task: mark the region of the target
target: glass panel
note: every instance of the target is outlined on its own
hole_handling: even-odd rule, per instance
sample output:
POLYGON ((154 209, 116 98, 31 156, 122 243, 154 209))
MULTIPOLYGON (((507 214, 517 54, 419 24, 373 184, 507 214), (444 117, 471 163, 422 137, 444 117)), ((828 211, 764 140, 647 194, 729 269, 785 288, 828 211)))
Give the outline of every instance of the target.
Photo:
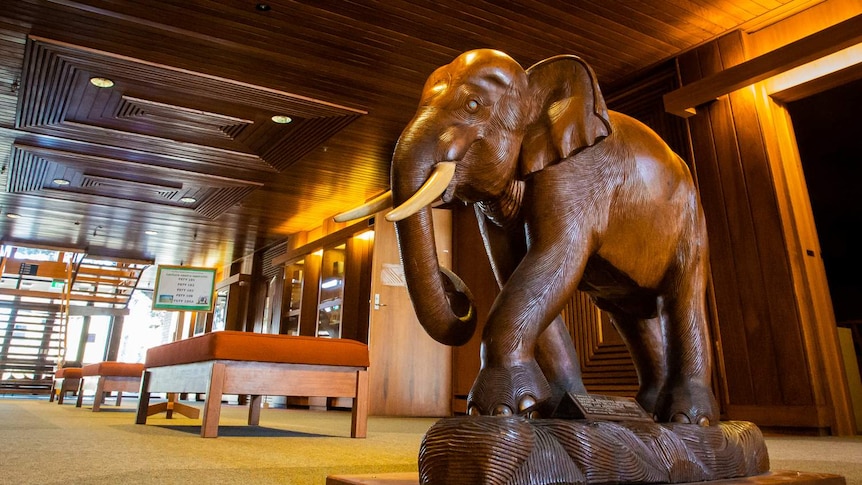
POLYGON ((224 288, 217 291, 214 308, 213 325, 212 330, 217 331, 224 330, 226 325, 226 313, 229 288, 224 288))
POLYGON ((304 279, 304 260, 300 260, 287 266, 285 270, 285 285, 287 302, 286 302, 282 325, 283 330, 282 333, 289 335, 299 335, 300 329, 299 324, 300 320, 302 292, 304 279))
POLYGON ((324 250, 321 264, 320 293, 318 309, 317 336, 321 337, 340 338, 341 334, 341 321, 345 258, 345 250, 346 246, 343 244, 334 248, 324 250))
POLYGON ((109 332, 111 319, 109 316, 99 315, 95 315, 90 318, 89 327, 83 357, 83 363, 95 363, 105 360, 107 351, 107 340, 109 332))

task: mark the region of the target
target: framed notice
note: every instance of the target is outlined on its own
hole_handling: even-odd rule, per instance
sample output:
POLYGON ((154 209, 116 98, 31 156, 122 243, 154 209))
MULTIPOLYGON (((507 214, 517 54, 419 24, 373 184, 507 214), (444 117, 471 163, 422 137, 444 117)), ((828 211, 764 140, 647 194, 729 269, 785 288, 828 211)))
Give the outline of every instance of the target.
POLYGON ((204 312, 211 312, 213 309, 216 269, 181 266, 169 266, 159 265, 157 271, 153 299, 153 310, 193 311, 204 312))

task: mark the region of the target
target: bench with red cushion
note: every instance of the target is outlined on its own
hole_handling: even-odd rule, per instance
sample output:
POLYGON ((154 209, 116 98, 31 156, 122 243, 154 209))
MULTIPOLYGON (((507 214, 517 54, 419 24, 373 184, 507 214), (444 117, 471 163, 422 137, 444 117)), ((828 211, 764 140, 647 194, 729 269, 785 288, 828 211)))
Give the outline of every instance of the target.
POLYGON ((77 398, 76 407, 82 407, 84 386, 87 381, 97 380, 92 411, 98 412, 106 394, 110 392, 117 392, 116 406, 121 406, 122 392, 135 393, 139 391, 141 378, 145 365, 141 363, 130 363, 111 361, 105 361, 97 363, 86 365, 81 368, 81 379, 77 398))
POLYGON ((217 437, 222 394, 250 395, 248 425, 258 425, 262 396, 353 397, 351 437, 365 437, 367 424, 369 355, 367 345, 351 340, 279 335, 229 331, 218 331, 151 348, 147 354, 136 423, 145 424, 148 416, 161 412, 176 412, 197 417, 197 409, 176 402, 175 395, 179 393, 206 393, 201 431, 201 437, 217 437), (149 405, 149 393, 169 393, 169 402, 149 405))
POLYGON ((63 404, 64 397, 67 392, 77 392, 80 384, 82 368, 78 367, 60 367, 55 371, 52 386, 51 393, 49 397, 49 402, 53 402, 56 396, 58 404, 63 404))

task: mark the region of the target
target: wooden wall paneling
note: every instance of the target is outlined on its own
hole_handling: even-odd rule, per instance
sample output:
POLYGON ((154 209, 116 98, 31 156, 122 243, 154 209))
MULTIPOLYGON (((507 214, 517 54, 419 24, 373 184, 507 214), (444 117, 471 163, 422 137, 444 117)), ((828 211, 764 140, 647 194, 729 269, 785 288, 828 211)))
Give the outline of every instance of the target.
POLYGON ((270 281, 260 278, 255 277, 250 298, 249 318, 245 330, 257 333, 269 333, 270 326, 270 322, 267 317, 267 301, 269 296, 270 286, 270 281))
MULTIPOLYGON (((373 256, 372 301, 379 295, 379 305, 372 304, 369 333, 369 348, 371 360, 369 371, 369 414, 399 416, 445 416, 450 414, 452 371, 452 349, 433 340, 420 325, 416 317, 403 278, 394 227, 381 213, 376 216, 373 256)), ((451 251, 451 217, 447 211, 434 210, 435 231, 437 236, 438 252, 442 265, 449 266, 451 251)))
MULTIPOLYGON (((726 375, 735 377, 727 380, 728 392, 742 402, 754 402, 754 384, 748 371, 749 365, 747 338, 741 326, 729 323, 742 321, 742 312, 738 292, 725 290, 734 287, 733 255, 730 242, 731 237, 726 208, 723 201, 725 197, 720 182, 721 178, 710 118, 706 116, 698 116, 689 120, 693 154, 692 169, 697 180, 701 201, 705 212, 710 245, 711 277, 714 288, 723 288, 714 292, 716 307, 722 309, 721 316, 717 324, 718 330, 712 338, 720 340, 722 352, 727 353, 724 359, 726 375), (728 321, 727 325, 723 324, 724 320, 728 321)), ((682 81, 702 78, 699 58, 706 54, 704 49, 715 48, 711 45, 679 57, 678 64, 682 81)))
MULTIPOLYGON (((747 180, 740 152, 742 133, 737 131, 734 109, 742 110, 727 95, 709 106, 707 114, 711 119, 721 185, 725 196, 723 202, 727 210, 734 281, 739 294, 742 316, 740 323, 744 329, 750 362, 748 371, 754 383, 755 394, 753 404, 767 405, 781 402, 780 378, 773 347, 769 344, 772 338, 769 323, 770 317, 766 290, 763 285, 759 258, 767 256, 758 254, 756 244, 757 239, 750 191, 757 190, 772 191, 770 186, 754 187, 755 181, 747 180)), ((704 66, 704 71, 711 74, 723 69, 727 53, 722 53, 722 47, 717 45, 711 51, 716 54, 710 65, 704 66)), ((746 160, 747 163, 759 163, 755 160, 746 160)))
MULTIPOLYGON (((755 237, 756 251, 760 260, 768 258, 767 264, 761 264, 761 285, 764 290, 764 301, 769 313, 767 335, 773 349, 776 368, 783 378, 778 381, 782 403, 794 405, 808 405, 813 403, 812 385, 807 359, 801 359, 805 354, 800 316, 793 286, 793 276, 790 267, 788 250, 784 235, 781 214, 778 206, 776 189, 764 140, 765 136, 760 127, 758 118, 755 87, 750 87, 730 93, 728 97, 733 109, 733 118, 739 141, 741 168, 746 181, 755 237)), ((719 40, 720 45, 730 41, 734 44, 721 49, 722 53, 731 52, 733 59, 723 59, 726 64, 743 62, 741 40, 736 36, 727 36, 719 40)))
MULTIPOLYGON (((755 384, 751 377, 747 336, 740 322, 743 322, 741 295, 736 291, 734 257, 731 242, 732 238, 728 210, 724 202, 725 197, 718 157, 718 147, 713 136, 712 119, 704 114, 689 119, 694 155, 693 167, 699 184, 699 190, 706 217, 710 248, 711 269, 717 307, 721 309, 718 338, 722 341, 722 350, 727 353, 724 358, 727 374, 735 377, 728 380, 728 393, 738 402, 753 403, 755 399, 755 384)), ((711 51, 717 49, 713 43, 679 58, 679 67, 683 83, 703 77, 701 66, 703 58, 715 58, 711 51)))
POLYGON ((245 318, 247 314, 248 307, 250 280, 250 275, 246 274, 235 274, 215 285, 217 291, 228 287, 228 290, 224 330, 241 331, 245 331, 245 318))
MULTIPOLYGON (((797 303, 777 198, 762 133, 759 128, 754 89, 746 88, 722 97, 707 106, 706 112, 689 119, 695 158, 694 165, 707 217, 711 254, 711 263, 722 355, 718 357, 727 373, 728 415, 734 419, 768 419, 775 425, 775 416, 796 416, 782 425, 812 426, 810 416, 815 409, 809 370, 810 363, 804 349, 797 303)), ((732 34, 680 57, 679 64, 683 83, 695 81, 745 60, 740 34, 732 34)))
POLYGON ((371 260, 373 241, 356 237, 350 237, 346 243, 346 260, 342 318, 342 337, 366 343, 368 342, 368 327, 371 278, 371 260))

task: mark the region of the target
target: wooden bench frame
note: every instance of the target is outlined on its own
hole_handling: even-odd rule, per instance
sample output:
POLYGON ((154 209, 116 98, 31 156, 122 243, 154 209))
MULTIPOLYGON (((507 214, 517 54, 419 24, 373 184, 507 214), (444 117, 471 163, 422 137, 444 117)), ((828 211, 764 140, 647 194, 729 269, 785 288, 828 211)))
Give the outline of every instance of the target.
POLYGON ((80 380, 77 395, 76 407, 82 407, 83 402, 84 388, 87 379, 98 379, 92 409, 93 412, 99 412, 101 404, 104 402, 106 393, 117 392, 116 402, 115 406, 121 406, 123 392, 132 393, 138 393, 140 388, 141 377, 122 376, 110 375, 85 375, 80 380))
POLYGON ((57 402, 60 406, 63 404, 65 394, 68 392, 74 393, 79 392, 81 378, 77 377, 54 377, 52 384, 51 393, 49 397, 49 402, 53 402, 56 396, 57 402))
POLYGON ((259 425, 261 396, 353 397, 351 428, 351 438, 365 438, 367 431, 368 393, 367 367, 316 365, 227 360, 210 360, 200 362, 145 368, 140 385, 140 395, 137 412, 136 424, 146 424, 148 416, 167 411, 169 419, 173 411, 197 419, 197 408, 175 402, 177 393, 206 393, 201 429, 201 438, 217 437, 222 397, 225 394, 250 395, 248 425, 259 425), (150 393, 168 393, 168 402, 149 405, 150 393))

